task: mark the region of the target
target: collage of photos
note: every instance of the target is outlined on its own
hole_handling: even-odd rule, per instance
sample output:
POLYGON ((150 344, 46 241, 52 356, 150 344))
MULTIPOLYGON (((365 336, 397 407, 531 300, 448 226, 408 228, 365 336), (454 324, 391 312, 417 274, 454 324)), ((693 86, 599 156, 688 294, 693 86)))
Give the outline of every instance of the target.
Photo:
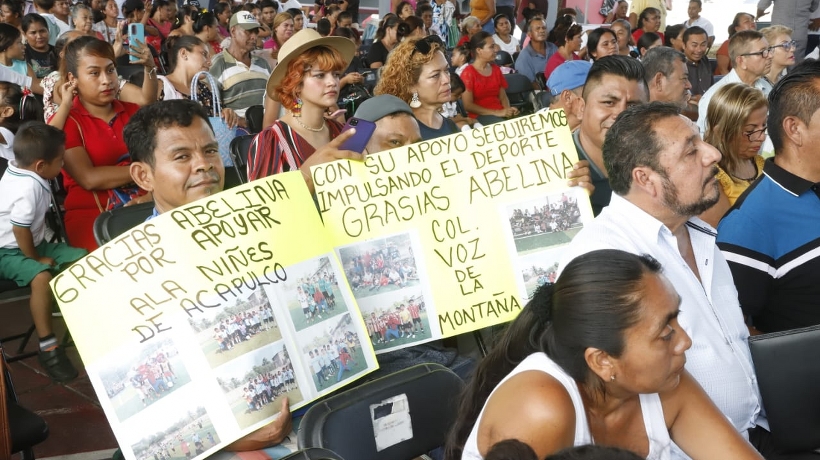
POLYGON ((358 243, 339 249, 339 256, 364 319, 370 339, 376 353, 383 352, 428 341, 435 337, 430 327, 424 300, 422 285, 414 252, 414 244, 409 232, 391 236, 358 243))
POLYGON ((295 376, 291 360, 283 342, 271 344, 244 355, 214 370, 217 381, 241 430, 273 416, 281 410, 282 398, 287 398, 292 406, 304 399, 295 376))
POLYGON ((312 380, 318 392, 350 378, 366 370, 368 365, 363 351, 350 313, 346 313, 339 318, 332 321, 327 321, 303 331, 299 335, 300 349, 303 361, 309 368, 312 375, 312 380))
POLYGON ((430 340, 432 336, 424 300, 421 290, 417 290, 401 297, 389 296, 383 305, 372 301, 365 302, 366 306, 360 306, 371 342, 376 352, 387 349, 391 349, 430 340))
POLYGON ((520 291, 523 299, 530 299, 541 285, 554 283, 557 277, 558 266, 564 248, 584 226, 584 216, 579 205, 579 198, 586 199, 576 187, 540 198, 507 205, 503 209, 511 254, 517 254, 518 257, 513 257, 520 291))
POLYGON ((282 335, 274 316, 273 310, 269 299, 261 286, 243 297, 215 308, 210 308, 195 316, 188 319, 188 324, 194 332, 201 350, 212 368, 218 366, 244 354, 281 339, 282 335))
POLYGON ((190 410, 181 417, 163 417, 152 419, 151 432, 131 446, 137 460, 188 460, 198 456, 221 442, 218 435, 204 407, 200 406, 190 410))
POLYGON ((348 308, 343 297, 335 271, 332 266, 329 257, 324 256, 318 258, 293 265, 287 268, 288 278, 283 284, 282 294, 286 300, 286 304, 296 331, 300 331, 312 325, 348 312, 348 308))
POLYGON ((191 379, 175 345, 171 339, 152 340, 138 346, 130 345, 122 347, 101 360, 98 374, 106 393, 119 421, 124 421, 177 391, 186 384, 190 383, 191 379))
POLYGON ((537 199, 533 199, 507 207, 507 215, 516 250, 520 257, 546 248, 568 243, 580 230, 583 226, 578 200, 574 190, 570 190, 537 199))

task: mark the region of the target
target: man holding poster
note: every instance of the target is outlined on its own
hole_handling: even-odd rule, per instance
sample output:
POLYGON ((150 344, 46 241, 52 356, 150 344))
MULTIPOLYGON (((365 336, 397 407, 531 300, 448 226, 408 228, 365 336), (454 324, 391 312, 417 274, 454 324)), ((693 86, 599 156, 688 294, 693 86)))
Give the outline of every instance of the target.
MULTIPOLYGON (((132 118, 124 130, 124 139, 132 159, 131 170, 132 178, 140 187, 153 193, 155 205, 154 216, 222 191, 224 183, 224 169, 219 152, 219 148, 207 115, 200 104, 187 100, 173 100, 160 102, 142 108, 132 118)), ((226 451, 247 451, 263 449, 282 442, 291 432, 292 421, 287 398, 283 398, 280 415, 276 420, 227 446, 226 451)))

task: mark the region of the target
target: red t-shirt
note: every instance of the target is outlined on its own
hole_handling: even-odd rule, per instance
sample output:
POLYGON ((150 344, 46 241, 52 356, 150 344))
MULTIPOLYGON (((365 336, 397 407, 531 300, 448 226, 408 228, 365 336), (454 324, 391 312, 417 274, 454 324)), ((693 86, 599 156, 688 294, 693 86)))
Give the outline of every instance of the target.
MULTIPOLYGON (((140 107, 135 104, 114 100, 112 104, 116 114, 110 124, 105 121, 90 114, 76 96, 64 127, 66 137, 65 146, 66 150, 78 147, 84 147, 93 166, 114 166, 128 151, 122 136, 123 129, 132 116, 140 107)), ((93 233, 93 222, 101 212, 100 206, 105 207, 108 200, 108 190, 100 190, 93 192, 83 189, 63 168, 64 183, 67 194, 65 201, 65 213, 66 229, 70 244, 75 247, 85 248, 91 251, 97 248, 93 233)))
MULTIPOLYGON (((635 44, 637 45, 637 43, 640 38, 644 33, 643 29, 637 29, 631 33, 635 44)), ((661 43, 665 42, 664 41, 664 34, 661 32, 655 32, 660 38, 661 43)))
POLYGON ((467 44, 470 40, 470 36, 466 35, 462 35, 462 36, 457 43, 456 47, 457 46, 461 46, 467 44))
MULTIPOLYGON (((504 109, 499 96, 499 92, 501 88, 507 88, 508 85, 499 67, 494 64, 490 64, 491 72, 490 76, 484 76, 479 73, 471 63, 462 71, 461 78, 464 83, 466 91, 472 92, 473 96, 473 101, 475 104, 488 109, 497 110, 504 109)), ((477 118, 478 115, 474 113, 467 113, 472 118, 477 118)))
MULTIPOLYGON (((564 57, 558 52, 555 52, 550 58, 547 63, 544 71, 545 79, 548 79, 552 71, 566 61, 564 57)), ((582 58, 575 53, 573 53, 573 60, 579 60, 582 58)))

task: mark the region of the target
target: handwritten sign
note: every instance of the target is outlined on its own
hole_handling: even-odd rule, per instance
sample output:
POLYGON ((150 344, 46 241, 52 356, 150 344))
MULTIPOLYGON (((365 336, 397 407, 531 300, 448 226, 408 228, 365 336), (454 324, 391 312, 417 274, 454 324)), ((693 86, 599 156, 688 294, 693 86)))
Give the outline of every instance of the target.
POLYGON ((339 388, 375 369, 377 364, 359 311, 300 172, 263 179, 168 212, 124 233, 55 277, 51 285, 121 448, 128 459, 158 458, 174 451, 192 459, 205 456, 274 419, 286 396, 294 409, 339 388))
POLYGON ((567 175, 578 159, 563 111, 549 111, 368 156, 364 162, 341 161, 315 166, 312 171, 318 207, 335 245, 377 353, 506 322, 514 318, 537 286, 554 280, 554 267, 561 249, 592 215, 586 193, 567 187, 567 175))

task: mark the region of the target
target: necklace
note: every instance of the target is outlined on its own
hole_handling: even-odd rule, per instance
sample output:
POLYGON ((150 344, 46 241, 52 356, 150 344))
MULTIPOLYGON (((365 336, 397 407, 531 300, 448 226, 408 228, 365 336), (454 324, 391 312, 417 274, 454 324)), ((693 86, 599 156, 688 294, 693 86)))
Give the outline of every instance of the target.
POLYGON ((301 127, 309 131, 314 132, 320 132, 325 128, 326 124, 325 120, 323 119, 321 126, 318 128, 312 128, 308 126, 301 122, 300 117, 292 117, 301 127))

